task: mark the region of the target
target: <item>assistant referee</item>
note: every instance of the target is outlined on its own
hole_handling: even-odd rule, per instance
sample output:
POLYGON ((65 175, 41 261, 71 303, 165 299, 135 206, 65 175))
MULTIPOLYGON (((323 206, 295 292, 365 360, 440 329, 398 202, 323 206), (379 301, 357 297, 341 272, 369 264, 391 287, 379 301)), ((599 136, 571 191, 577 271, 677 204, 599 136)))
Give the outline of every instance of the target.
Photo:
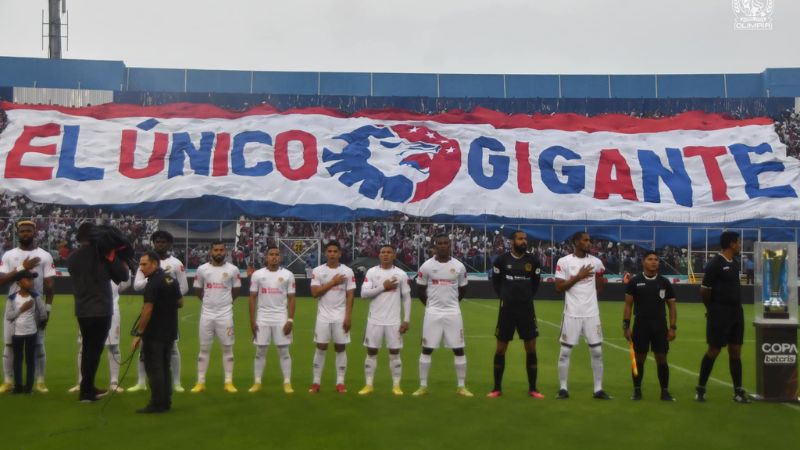
POLYGON ((487 397, 498 397, 502 395, 502 380, 505 367, 505 354, 509 343, 513 338, 515 330, 523 341, 526 354, 526 367, 529 386, 528 395, 538 399, 545 398, 536 387, 538 367, 536 348, 536 339, 538 332, 533 300, 540 282, 540 264, 538 258, 528 252, 527 233, 518 229, 511 234, 512 246, 511 251, 499 256, 493 264, 492 280, 494 289, 500 299, 500 305, 495 335, 497 339, 496 352, 494 356, 494 387, 487 397))
POLYGON ((136 411, 143 414, 167 412, 171 409, 172 386, 170 369, 171 351, 178 334, 178 317, 177 310, 181 306, 182 298, 178 281, 164 271, 160 266, 160 257, 155 251, 149 251, 140 258, 139 268, 148 280, 144 290, 144 302, 140 317, 132 333, 135 337, 132 343, 132 352, 134 352, 142 341, 145 368, 151 391, 151 399, 147 406, 136 411))
POLYGON ((673 287, 668 279, 658 274, 659 258, 655 251, 647 251, 643 259, 643 272, 632 277, 626 287, 625 304, 623 316, 623 329, 626 340, 633 341, 638 375, 633 377, 634 391, 631 400, 642 400, 641 385, 644 373, 644 365, 648 351, 652 348, 656 361, 658 378, 661 390, 661 401, 675 401, 669 390, 669 367, 667 361, 667 353, 669 349, 669 342, 675 339, 677 327, 676 301, 673 287), (669 311, 669 327, 667 327, 665 304, 669 311), (635 317, 632 332, 630 328, 632 311, 635 317))

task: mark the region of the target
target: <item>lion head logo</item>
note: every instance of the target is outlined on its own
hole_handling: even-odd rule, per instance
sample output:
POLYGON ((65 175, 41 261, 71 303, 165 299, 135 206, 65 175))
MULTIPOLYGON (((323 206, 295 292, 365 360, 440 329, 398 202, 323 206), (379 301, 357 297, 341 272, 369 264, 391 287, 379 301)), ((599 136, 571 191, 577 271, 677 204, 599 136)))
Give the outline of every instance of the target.
POLYGON ((358 192, 371 199, 379 198, 395 202, 416 202, 426 199, 450 184, 456 176, 461 164, 461 150, 457 140, 445 137, 427 127, 407 125, 381 126, 367 125, 334 138, 346 143, 339 154, 325 147, 322 157, 323 162, 333 162, 327 169, 332 176, 341 174, 337 180, 349 187, 361 182, 358 192))

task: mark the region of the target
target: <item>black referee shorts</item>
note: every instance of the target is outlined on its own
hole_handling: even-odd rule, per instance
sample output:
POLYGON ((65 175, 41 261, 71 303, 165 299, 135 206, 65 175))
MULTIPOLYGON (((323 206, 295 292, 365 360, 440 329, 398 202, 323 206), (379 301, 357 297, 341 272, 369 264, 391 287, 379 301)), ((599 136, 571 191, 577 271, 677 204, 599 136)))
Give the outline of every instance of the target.
POLYGON ((712 346, 720 348, 727 346, 729 344, 738 345, 742 345, 744 333, 744 317, 741 305, 712 305, 707 308, 706 320, 707 324, 706 331, 707 343, 712 346))
POLYGON ((668 333, 668 329, 665 321, 661 320, 652 321, 644 320, 635 320, 632 332, 632 341, 634 345, 634 349, 637 354, 644 354, 651 350, 655 353, 661 354, 665 354, 669 351, 668 333))
POLYGON ((507 302, 501 301, 495 335, 498 341, 509 342, 513 340, 515 329, 521 340, 526 341, 536 338, 539 334, 533 303, 533 301, 519 301, 507 302))

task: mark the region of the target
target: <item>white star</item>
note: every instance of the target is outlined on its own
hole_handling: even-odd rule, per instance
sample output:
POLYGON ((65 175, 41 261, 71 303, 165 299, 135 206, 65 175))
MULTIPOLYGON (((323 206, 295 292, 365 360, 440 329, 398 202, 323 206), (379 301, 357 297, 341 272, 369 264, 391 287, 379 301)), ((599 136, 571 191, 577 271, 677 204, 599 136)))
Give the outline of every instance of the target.
POLYGON ((418 130, 419 129, 416 126, 412 127, 409 131, 412 133, 416 133, 418 130))
POLYGON ((454 148, 450 147, 449 147, 444 151, 447 153, 452 153, 454 152, 454 148))
POLYGON ((429 139, 433 139, 435 137, 434 133, 430 132, 427 132, 426 135, 429 139))

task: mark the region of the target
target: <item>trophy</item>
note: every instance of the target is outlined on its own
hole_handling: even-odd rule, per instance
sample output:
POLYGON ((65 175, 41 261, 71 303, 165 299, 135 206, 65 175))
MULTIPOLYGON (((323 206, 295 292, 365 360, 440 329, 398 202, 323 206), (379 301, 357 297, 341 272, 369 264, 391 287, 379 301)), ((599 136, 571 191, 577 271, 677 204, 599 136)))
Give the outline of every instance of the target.
POLYGON ((764 265, 763 275, 765 279, 764 287, 769 287, 768 296, 765 296, 763 303, 765 313, 765 317, 779 318, 788 317, 788 307, 786 302, 783 297, 783 284, 786 267, 787 251, 784 249, 765 249, 762 254, 764 265))

